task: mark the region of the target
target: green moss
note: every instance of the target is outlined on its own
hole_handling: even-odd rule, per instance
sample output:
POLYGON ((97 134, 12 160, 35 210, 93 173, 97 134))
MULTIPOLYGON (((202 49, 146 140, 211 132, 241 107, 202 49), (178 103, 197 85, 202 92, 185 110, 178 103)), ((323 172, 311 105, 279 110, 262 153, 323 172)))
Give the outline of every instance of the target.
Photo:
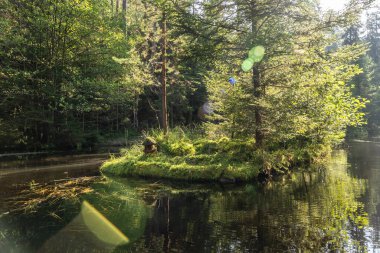
POLYGON ((195 142, 196 153, 207 154, 215 154, 218 150, 218 143, 217 141, 209 140, 204 140, 202 139, 195 142))
POLYGON ((186 142, 182 141, 171 144, 169 144, 169 153, 172 155, 177 156, 194 155, 195 153, 195 149, 193 145, 193 144, 186 142))
POLYGON ((328 149, 322 145, 313 145, 303 149, 290 149, 292 148, 274 150, 270 151, 256 148, 254 140, 231 140, 225 137, 218 140, 206 140, 200 137, 191 139, 181 130, 174 130, 170 134, 165 136, 160 132, 152 132, 150 138, 156 141, 159 148, 159 153, 148 155, 144 155, 142 146, 136 145, 129 149, 123 150, 122 157, 111 159, 103 164, 101 168, 101 172, 122 176, 131 176, 161 178, 192 181, 244 181, 255 180, 261 171, 268 173, 284 173, 296 166, 308 165, 317 161, 328 153, 328 149))
POLYGON ((223 172, 223 166, 219 164, 215 165, 209 164, 199 164, 199 165, 187 163, 185 159, 178 159, 174 158, 172 159, 168 158, 166 162, 156 156, 155 162, 154 159, 140 158, 140 160, 135 160, 124 157, 122 158, 110 160, 104 163, 101 168, 102 172, 123 176, 130 176, 151 177, 173 179, 193 181, 217 181, 221 176, 223 172))

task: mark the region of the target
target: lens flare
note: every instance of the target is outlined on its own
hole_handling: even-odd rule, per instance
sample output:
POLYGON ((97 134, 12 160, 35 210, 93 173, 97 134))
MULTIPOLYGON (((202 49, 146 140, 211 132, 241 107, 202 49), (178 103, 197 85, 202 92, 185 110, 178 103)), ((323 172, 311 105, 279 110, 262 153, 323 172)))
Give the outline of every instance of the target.
POLYGON ((256 46, 251 49, 248 54, 249 57, 242 63, 242 70, 246 72, 250 71, 252 68, 254 64, 254 63, 259 62, 262 60, 265 54, 265 49, 263 46, 259 45, 260 46, 256 46))
POLYGON ((92 233, 100 240, 108 244, 116 246, 125 244, 129 242, 129 239, 114 225, 105 217, 90 204, 85 200, 82 205, 81 215, 85 224, 92 233))
POLYGON ((257 47, 253 47, 249 52, 249 58, 253 60, 255 62, 260 62, 263 58, 265 54, 265 48, 262 46, 255 46, 257 47))
POLYGON ((249 58, 245 60, 242 64, 242 66, 241 66, 243 71, 246 72, 250 71, 252 68, 254 64, 254 63, 253 59, 249 58))

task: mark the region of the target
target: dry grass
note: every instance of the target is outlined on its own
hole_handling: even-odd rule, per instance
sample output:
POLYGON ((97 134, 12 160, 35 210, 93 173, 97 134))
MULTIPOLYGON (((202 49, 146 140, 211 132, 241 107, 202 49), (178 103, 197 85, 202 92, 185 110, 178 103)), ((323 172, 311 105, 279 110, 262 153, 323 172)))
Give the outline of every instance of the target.
POLYGON ((92 183, 101 179, 98 177, 81 177, 81 178, 58 180, 48 184, 39 184, 32 181, 26 188, 27 189, 22 190, 18 196, 10 199, 8 199, 10 208, 10 212, 16 212, 31 213, 35 212, 39 207, 46 206, 53 206, 63 201, 80 202, 79 197, 81 195, 89 193, 94 190, 88 186, 92 183))

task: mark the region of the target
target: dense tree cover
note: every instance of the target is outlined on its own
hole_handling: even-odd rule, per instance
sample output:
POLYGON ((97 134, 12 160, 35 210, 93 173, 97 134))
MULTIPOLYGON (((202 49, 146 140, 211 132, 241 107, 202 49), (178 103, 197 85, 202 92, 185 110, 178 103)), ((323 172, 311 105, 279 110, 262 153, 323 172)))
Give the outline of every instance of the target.
MULTIPOLYGON (((365 51, 365 45, 351 41, 343 43, 335 31, 349 27, 356 21, 361 11, 370 1, 351 1, 344 12, 339 15, 331 12, 321 16, 318 1, 236 0, 184 0, 180 1, 158 0, 99 0, 71 1, 65 0, 19 1, 3 0, 0 4, 0 133, 1 149, 66 149, 91 147, 102 136, 123 132, 130 128, 138 130, 184 124, 189 125, 200 122, 197 111, 208 100, 214 113, 206 128, 215 135, 225 135, 235 138, 255 137, 258 146, 292 143, 333 143, 343 138, 346 127, 361 124, 365 94, 359 91, 356 97, 351 96, 350 79, 361 72, 359 67, 371 69, 378 59, 360 58, 365 51), (241 65, 251 48, 261 45, 266 52, 255 63, 246 61, 242 71, 241 65), (238 81, 234 88, 227 82, 232 75, 238 81)), ((367 35, 376 41, 376 31, 367 35)), ((375 56, 378 49, 374 46, 370 50, 375 56)), ((376 123, 374 116, 367 121, 376 123)))
MULTIPOLYGON (((198 31, 199 23, 196 19, 189 20, 194 8, 191 1, 172 3, 168 1, 91 1, 6 1, 1 2, 0 23, 2 32, 0 36, 1 96, 0 139, 4 150, 15 148, 41 149, 48 148, 61 149, 86 147, 98 141, 100 135, 122 132, 127 128, 142 129, 161 126, 160 104, 162 59, 166 58, 169 122, 171 126, 178 124, 190 124, 196 121, 197 108, 205 101, 205 89, 201 82, 202 73, 211 66, 213 58, 217 53, 219 43, 198 31), (164 37, 162 33, 164 13, 167 20, 167 31, 164 37), (167 42, 167 48, 163 54, 163 37, 167 42)), ((218 30, 206 29, 209 35, 216 34, 218 30)))
MULTIPOLYGON (((238 135, 244 136, 254 134, 258 145, 263 145, 264 140, 270 143, 285 143, 297 141, 308 142, 330 143, 338 141, 344 137, 346 126, 361 124, 361 115, 359 111, 364 105, 362 99, 351 97, 351 90, 345 85, 351 78, 360 72, 358 66, 350 63, 364 53, 363 47, 358 45, 335 48, 331 46, 338 41, 333 35, 333 29, 342 26, 355 19, 352 10, 348 9, 344 16, 334 16, 333 14, 320 18, 317 7, 314 2, 296 1, 264 1, 259 4, 255 2, 237 1, 235 6, 238 10, 239 15, 234 18, 246 20, 247 22, 236 21, 237 27, 237 32, 234 43, 239 45, 237 50, 229 53, 237 56, 241 59, 249 52, 250 47, 260 45, 264 47, 266 52, 262 61, 253 64, 252 73, 243 73, 239 68, 240 60, 230 64, 219 63, 218 71, 212 70, 209 76, 210 89, 213 89, 213 103, 218 105, 217 114, 231 136, 238 135), (232 73, 236 73, 239 78, 238 85, 220 90, 220 82, 232 73)), ((246 70, 243 62, 242 70, 246 70)), ((217 123, 217 129, 222 124, 217 123)))
POLYGON ((107 122, 111 131, 122 117, 116 114, 115 107, 128 107, 130 103, 129 94, 119 90, 125 89, 118 80, 123 73, 121 67, 111 59, 115 55, 125 55, 128 51, 129 46, 116 22, 106 1, 2 1, 2 32, 0 41, 1 47, 1 100, 2 148, 20 144, 37 149, 52 145, 56 148, 70 148, 74 145, 82 145, 96 137, 96 132, 107 122))
POLYGON ((350 128, 348 134, 349 137, 359 138, 374 137, 378 136, 380 132, 380 113, 379 109, 380 101, 380 95, 379 91, 380 77, 379 73, 380 67, 380 55, 379 48, 380 43, 379 22, 380 7, 376 6, 367 11, 366 16, 366 20, 364 24, 357 22, 346 29, 342 37, 344 45, 362 44, 366 44, 367 48, 366 54, 362 55, 355 63, 362 69, 362 73, 356 76, 350 83, 353 89, 353 96, 365 98, 368 100, 368 104, 365 110, 367 124, 360 128, 354 129, 350 128))

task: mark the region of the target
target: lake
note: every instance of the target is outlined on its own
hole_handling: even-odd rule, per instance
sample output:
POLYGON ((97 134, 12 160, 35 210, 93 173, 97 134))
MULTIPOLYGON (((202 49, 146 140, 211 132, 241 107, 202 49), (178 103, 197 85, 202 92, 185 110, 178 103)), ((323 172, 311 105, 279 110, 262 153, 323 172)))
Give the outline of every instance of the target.
POLYGON ((351 142, 347 150, 335 150, 325 169, 310 169, 283 176, 267 184, 252 183, 235 185, 174 183, 165 181, 121 178, 104 178, 99 175, 98 168, 107 155, 60 156, 3 162, 0 171, 0 252, 188 252, 318 252, 343 251, 368 252, 380 251, 380 142, 351 142), (126 244, 118 247, 117 242, 125 237, 130 241, 126 244), (89 213, 85 203, 96 211, 89 213))

